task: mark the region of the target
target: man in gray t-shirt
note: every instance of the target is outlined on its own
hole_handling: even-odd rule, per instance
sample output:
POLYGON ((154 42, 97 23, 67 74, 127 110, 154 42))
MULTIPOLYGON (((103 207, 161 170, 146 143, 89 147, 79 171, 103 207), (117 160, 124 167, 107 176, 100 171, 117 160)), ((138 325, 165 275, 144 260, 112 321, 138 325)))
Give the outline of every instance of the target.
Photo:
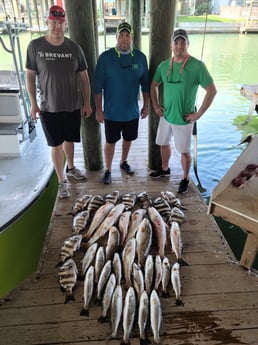
POLYGON ((52 157, 59 184, 59 197, 69 197, 70 194, 66 184, 63 170, 64 160, 63 152, 65 153, 67 164, 66 175, 78 179, 84 179, 85 177, 79 170, 74 167, 74 142, 80 142, 80 136, 81 110, 85 117, 89 117, 92 112, 90 104, 90 85, 87 70, 87 63, 83 52, 80 46, 69 38, 64 37, 66 25, 65 12, 63 8, 59 6, 52 6, 49 11, 49 14, 46 22, 49 30, 47 35, 31 41, 27 49, 26 70, 26 77, 27 87, 31 104, 31 116, 35 120, 37 113, 40 117, 42 125, 48 144, 52 149, 52 157), (39 88, 40 96, 40 106, 38 105, 36 95, 37 86, 39 88))

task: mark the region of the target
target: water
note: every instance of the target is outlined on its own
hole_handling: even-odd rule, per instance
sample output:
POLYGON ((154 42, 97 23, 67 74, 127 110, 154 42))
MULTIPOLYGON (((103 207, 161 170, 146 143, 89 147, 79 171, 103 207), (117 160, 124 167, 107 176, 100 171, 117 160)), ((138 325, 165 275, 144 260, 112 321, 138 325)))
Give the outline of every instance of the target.
MULTIPOLYGON (((214 79, 218 92, 212 105, 198 122, 198 160, 198 175, 203 186, 207 190, 202 195, 205 201, 207 201, 212 191, 244 149, 243 145, 238 146, 243 136, 243 131, 233 124, 234 119, 240 116, 247 115, 249 107, 249 101, 242 97, 239 92, 241 84, 258 84, 256 68, 258 52, 257 35, 253 34, 228 34, 224 35, 220 34, 198 34, 189 35, 190 42, 189 53, 198 58, 203 59, 214 79), (204 42, 203 57, 202 53, 203 41, 204 42)), ((219 219, 219 224, 235 255, 239 260, 245 239, 245 234, 238 228, 219 219)), ((20 38, 22 43, 23 61, 25 61, 25 53, 27 45, 30 39, 36 37, 29 34, 21 34, 20 38)), ((145 34, 142 38, 142 50, 148 57, 149 53, 149 36, 145 34)), ((115 35, 107 35, 107 46, 111 47, 115 45, 115 35)), ((0 65, 9 58, 8 54, 4 52, 0 48, 0 65)), ((99 43, 100 51, 104 51, 104 41, 103 36, 100 36, 99 43)), ((201 89, 198 94, 197 107, 202 98, 203 92, 201 89)), ((193 179, 197 184, 193 170, 192 169, 191 175, 193 179)), ((254 267, 258 267, 257 259, 254 267)))

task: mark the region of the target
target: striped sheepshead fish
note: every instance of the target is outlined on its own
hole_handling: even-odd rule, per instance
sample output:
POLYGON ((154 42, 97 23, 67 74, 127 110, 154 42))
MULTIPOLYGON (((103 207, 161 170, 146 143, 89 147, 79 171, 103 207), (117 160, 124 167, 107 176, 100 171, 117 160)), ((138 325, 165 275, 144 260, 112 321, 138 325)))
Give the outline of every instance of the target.
POLYGON ((119 191, 114 191, 110 193, 105 196, 105 203, 108 203, 109 202, 115 205, 118 202, 120 195, 119 191))
POLYGON ((121 201, 125 206, 125 210, 130 210, 134 207, 136 200, 136 194, 134 193, 126 193, 122 195, 121 201))
POLYGON ((146 209, 151 206, 152 206, 152 200, 148 193, 148 192, 145 191, 140 193, 137 196, 137 201, 140 206, 141 207, 145 209, 146 209))
POLYGON ((92 197, 92 195, 88 194, 76 199, 74 204, 72 208, 72 214, 73 216, 77 213, 82 211, 86 209, 92 197))
POLYGON ((67 259, 73 256, 74 252, 78 250, 79 250, 82 238, 82 236, 81 234, 77 234, 67 238, 64 242, 60 250, 59 259, 59 261, 56 266, 58 266, 62 265, 65 261, 67 259))
POLYGON ((185 216, 183 211, 177 207, 173 207, 171 211, 170 218, 169 216, 169 220, 168 222, 170 223, 174 221, 175 221, 181 224, 184 220, 185 216))
POLYGON ((73 220, 73 223, 72 230, 75 234, 79 234, 80 232, 84 230, 88 222, 90 214, 88 210, 84 210, 76 214, 73 220))
POLYGON ((90 213, 93 214, 98 208, 104 204, 104 198, 100 195, 94 195, 91 199, 89 203, 87 208, 90 213))
POLYGON ((77 280, 78 270, 75 261, 71 258, 69 259, 63 263, 63 265, 59 267, 58 276, 58 280, 60 285, 61 291, 66 292, 65 305, 68 301, 72 300, 75 300, 73 293, 73 290, 76 284, 77 280))
POLYGON ((167 222, 170 216, 171 212, 171 208, 169 204, 165 199, 161 197, 158 197, 154 200, 153 205, 156 208, 163 218, 165 222, 167 222))

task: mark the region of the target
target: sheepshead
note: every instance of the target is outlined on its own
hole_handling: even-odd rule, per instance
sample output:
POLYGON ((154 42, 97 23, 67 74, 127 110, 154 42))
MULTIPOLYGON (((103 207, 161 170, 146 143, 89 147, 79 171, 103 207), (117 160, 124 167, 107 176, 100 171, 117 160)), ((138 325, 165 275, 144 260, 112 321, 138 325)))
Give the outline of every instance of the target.
POLYGON ((124 205, 125 203, 125 210, 131 210, 134 206, 136 202, 136 197, 137 197, 135 193, 131 192, 133 193, 126 193, 122 195, 121 201, 124 205))
POLYGON ((88 246, 97 241, 105 235, 112 225, 115 225, 124 209, 125 205, 122 203, 119 204, 115 205, 108 214, 104 220, 97 229, 94 233, 92 237, 87 241, 88 246))
POLYGON ((121 237, 121 246, 123 246, 128 233, 129 224, 132 211, 126 211, 122 213, 119 218, 118 227, 120 231, 121 237))
POLYGON ((136 239, 133 237, 127 241, 122 253, 122 257, 123 269, 126 285, 127 288, 132 285, 131 277, 133 264, 135 258, 136 248, 136 239))
POLYGON ((101 301, 102 297, 103 291, 105 287, 111 273, 112 265, 112 264, 111 260, 108 260, 105 264, 101 272, 97 286, 97 298, 96 296, 97 301, 95 302, 99 303, 101 301))
POLYGON ((59 261, 56 266, 60 266, 65 260, 73 256, 74 252, 75 252, 80 249, 81 239, 82 241, 82 236, 81 234, 77 234, 69 237, 65 240, 60 250, 59 259, 59 261))
POLYGON ((163 218, 165 222, 167 222, 170 216, 171 212, 171 208, 169 204, 165 199, 161 197, 158 197, 154 200, 153 205, 156 208, 163 218))
POLYGON ((95 283, 97 284, 99 280, 100 274, 105 264, 106 260, 105 255, 105 251, 103 246, 100 246, 97 251, 96 253, 95 260, 95 283))
POLYGON ((148 192, 145 191, 140 193, 137 196, 137 201, 141 208, 147 209, 148 207, 152 206, 152 200, 148 193, 148 192))
POLYGON ((76 199, 74 204, 72 208, 72 214, 73 216, 77 213, 82 211, 86 209, 92 197, 92 195, 88 194, 90 195, 85 195, 81 197, 76 199))
POLYGON ((116 252, 114 255, 113 259, 112 264, 113 271, 116 277, 117 285, 119 285, 121 284, 122 274, 122 265, 120 257, 120 255, 116 252))
POLYGON ((97 228, 98 228, 108 214, 112 209, 115 206, 111 203, 105 203, 105 204, 99 207, 95 213, 92 220, 88 230, 84 237, 85 240, 89 239, 97 228))
POLYGON ((83 308, 80 313, 81 316, 89 316, 89 305, 93 295, 94 281, 94 266, 91 265, 88 269, 85 276, 84 283, 84 293, 83 297, 84 299, 84 304, 83 308))
POLYGON ((154 285, 154 289, 158 290, 160 284, 162 279, 162 261, 160 255, 156 255, 155 258, 155 264, 154 262, 155 268, 155 276, 154 285))
POLYGON ((100 195, 94 195, 91 199, 87 207, 88 211, 92 214, 101 206, 104 204, 104 198, 100 195))
POLYGON ((143 218, 136 233, 136 242, 137 258, 137 262, 140 267, 144 267, 146 258, 149 254, 152 242, 152 227, 150 222, 148 218, 143 218))
POLYGON ((154 271, 154 264, 153 257, 152 255, 148 255, 145 262, 144 275, 145 289, 148 294, 150 294, 151 288, 153 283, 154 271))
POLYGON ((113 293, 115 289, 116 285, 116 280, 115 275, 116 274, 112 273, 109 278, 106 286, 105 289, 102 301, 102 314, 99 318, 98 321, 102 323, 105 322, 107 322, 107 316, 109 308, 111 304, 113 293))
POLYGON ((97 243, 94 243, 87 249, 82 260, 81 259, 82 267, 82 271, 81 269, 82 276, 84 276, 88 268, 94 260, 98 245, 97 243))
POLYGON ((158 248, 158 254, 163 258, 165 254, 166 238, 166 228, 167 226, 159 212, 157 211, 155 207, 149 207, 148 212, 149 216, 154 228, 154 232, 156 236, 157 240, 158 248))
POLYGON ((114 191, 110 193, 105 196, 105 203, 109 202, 115 205, 118 202, 120 195, 119 191, 114 191))
POLYGON ((123 298, 122 289, 120 284, 118 284, 115 289, 112 297, 111 308, 111 337, 116 337, 117 335, 118 328, 121 320, 123 305, 123 298))
POLYGON ((173 192, 169 191, 161 191, 161 196, 168 202, 170 206, 173 206, 175 201, 177 198, 175 194, 173 192))
POLYGON ((173 222, 174 221, 175 221, 181 224, 184 220, 185 216, 183 211, 177 207, 173 207, 171 211, 171 213, 169 219, 169 223, 173 222))
POLYGON ((133 268, 132 272, 133 280, 133 285, 136 291, 138 299, 139 300, 141 295, 144 290, 144 278, 143 273, 140 267, 135 263, 133 263, 133 268))
POLYGON ((141 295, 140 298, 138 313, 138 325, 140 336, 140 344, 142 345, 147 343, 151 343, 146 339, 146 336, 145 331, 148 320, 149 314, 149 298, 147 292, 144 290, 141 295))
POLYGON ((136 210, 132 213, 128 230, 128 233, 126 239, 127 242, 130 238, 135 237, 136 231, 137 231, 140 224, 142 220, 146 213, 146 210, 141 208, 136 210))
POLYGON ((117 227, 113 225, 114 226, 111 226, 108 232, 108 236, 106 248, 105 247, 106 255, 106 260, 112 259, 114 254, 118 249, 120 244, 120 233, 117 227))
POLYGON ((73 293, 73 290, 76 284, 77 280, 78 270, 75 261, 71 258, 70 257, 63 265, 59 267, 58 275, 58 279, 60 286, 61 290, 66 293, 65 304, 71 300, 75 300, 73 293))
POLYGON ((187 262, 183 260, 182 256, 183 250, 183 245, 181 236, 181 232, 179 223, 175 221, 174 220, 171 224, 170 233, 170 239, 172 250, 172 251, 175 255, 177 259, 177 262, 184 266, 188 266, 188 264, 187 262))
POLYGON ((135 289, 131 286, 127 291, 124 304, 123 313, 123 339, 121 343, 122 344, 129 344, 129 339, 133 326, 135 316, 136 308, 136 298, 134 290, 135 289))
POLYGON ((171 269, 171 280, 172 286, 176 296, 176 305, 184 305, 184 304, 181 298, 181 283, 180 270, 180 266, 178 262, 174 263, 171 269))
POLYGON ((80 232, 84 230, 88 222, 90 214, 88 210, 84 210, 76 214, 73 220, 72 230, 75 234, 79 234, 80 232))
POLYGON ((171 279, 170 264, 169 259, 166 257, 164 257, 162 261, 162 277, 161 281, 162 287, 162 297, 170 297, 169 293, 168 292, 168 286, 171 279))
POLYGON ((156 290, 152 290, 150 298, 150 315, 151 327, 153 334, 155 343, 158 344, 160 343, 160 334, 159 336, 161 323, 162 316, 160 300, 156 290))

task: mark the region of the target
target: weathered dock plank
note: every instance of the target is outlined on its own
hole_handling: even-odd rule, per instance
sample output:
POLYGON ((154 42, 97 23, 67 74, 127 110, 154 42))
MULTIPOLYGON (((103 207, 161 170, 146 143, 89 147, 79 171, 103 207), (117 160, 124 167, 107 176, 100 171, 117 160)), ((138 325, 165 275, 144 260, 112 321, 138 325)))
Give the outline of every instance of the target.
MULTIPOLYGON (((113 183, 105 187, 101 182, 103 171, 87 172, 88 180, 84 182, 71 182, 71 199, 56 201, 38 271, 7 296, 0 308, 0 344, 23 345, 27 344, 44 345, 56 344, 61 345, 101 345, 106 344, 119 345, 123 336, 121 323, 117 339, 110 339, 110 323, 98 323, 102 307, 91 302, 88 317, 79 316, 83 305, 83 281, 78 281, 74 291, 75 301, 64 304, 65 294, 60 291, 57 278, 59 251, 64 240, 72 234, 72 224, 73 218, 70 213, 76 198, 84 194, 105 194, 118 189, 121 194, 130 191, 148 191, 149 195, 154 198, 163 190, 176 191, 181 172, 178 162, 178 154, 171 160, 172 170, 171 177, 153 181, 149 177, 149 170, 147 166, 147 132, 141 121, 139 139, 133 144, 130 159, 136 170, 135 175, 129 177, 119 170, 120 149, 119 145, 114 160, 113 183)), ((207 214, 207 207, 203 202, 195 186, 191 183, 189 193, 179 196, 185 208, 185 220, 181 226, 184 249, 184 260, 190 265, 181 267, 182 293, 183 306, 177 306, 171 284, 169 288, 170 298, 160 298, 162 307, 162 323, 160 332, 162 345, 217 345, 258 344, 258 278, 238 265, 213 218, 207 214)), ((81 145, 76 145, 76 166, 83 168, 81 145)), ((139 330, 135 324, 130 340, 131 345, 139 344, 139 330)), ((176 260, 168 240, 166 254, 172 264, 176 260)), ((79 266, 85 251, 77 251, 73 257, 79 266)), ((147 336, 153 341, 152 331, 148 325, 147 336)), ((151 251, 155 255, 155 245, 151 251)))

